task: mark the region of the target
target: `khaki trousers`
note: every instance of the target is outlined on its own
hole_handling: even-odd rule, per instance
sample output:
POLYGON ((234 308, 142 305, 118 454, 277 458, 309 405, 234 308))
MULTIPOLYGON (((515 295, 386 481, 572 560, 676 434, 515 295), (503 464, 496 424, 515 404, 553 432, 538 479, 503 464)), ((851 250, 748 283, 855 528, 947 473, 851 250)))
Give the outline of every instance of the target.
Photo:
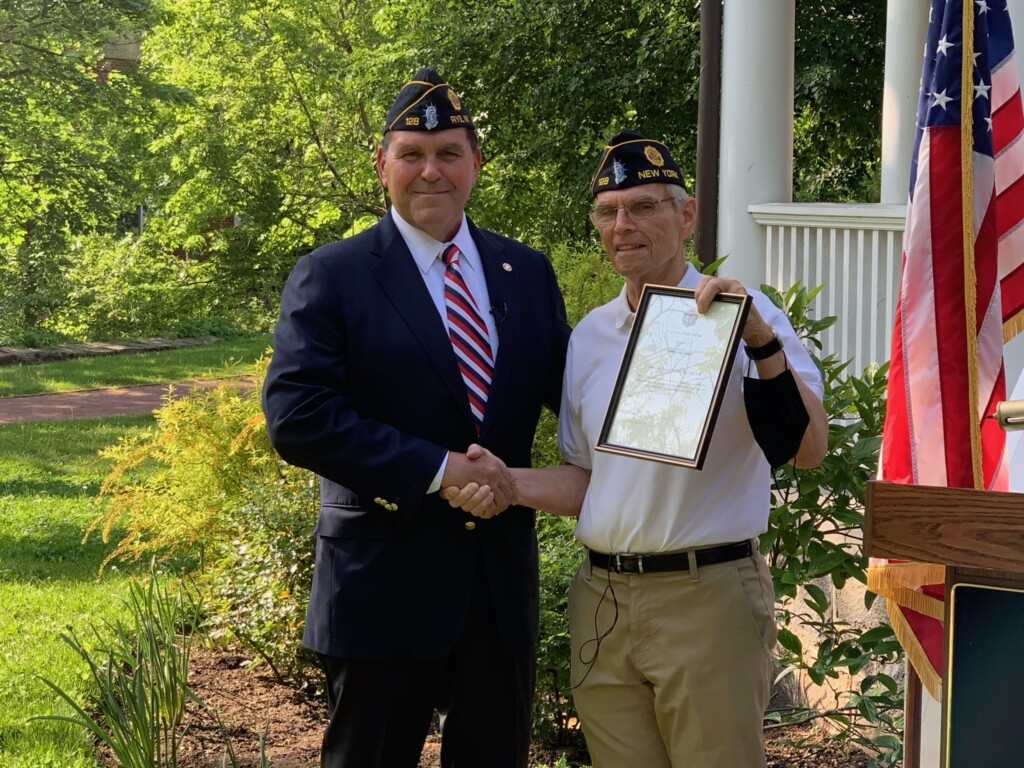
POLYGON ((574 579, 569 594, 573 694, 594 768, 758 768, 766 765, 762 726, 773 674, 770 650, 775 643, 774 596, 768 567, 755 549, 752 557, 700 568, 695 580, 686 572, 626 575, 591 568, 586 559, 574 579))

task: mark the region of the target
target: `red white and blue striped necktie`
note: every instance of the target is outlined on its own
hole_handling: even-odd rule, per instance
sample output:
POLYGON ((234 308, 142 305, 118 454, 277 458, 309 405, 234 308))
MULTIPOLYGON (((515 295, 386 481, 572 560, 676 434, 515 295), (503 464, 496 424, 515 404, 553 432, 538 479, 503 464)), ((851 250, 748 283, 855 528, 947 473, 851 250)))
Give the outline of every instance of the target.
POLYGON ((444 283, 444 294, 449 334, 462 376, 467 388, 468 399, 478 435, 481 428, 493 373, 494 361, 487 328, 478 307, 463 278, 459 266, 460 252, 455 244, 449 244, 441 254, 445 266, 444 283))

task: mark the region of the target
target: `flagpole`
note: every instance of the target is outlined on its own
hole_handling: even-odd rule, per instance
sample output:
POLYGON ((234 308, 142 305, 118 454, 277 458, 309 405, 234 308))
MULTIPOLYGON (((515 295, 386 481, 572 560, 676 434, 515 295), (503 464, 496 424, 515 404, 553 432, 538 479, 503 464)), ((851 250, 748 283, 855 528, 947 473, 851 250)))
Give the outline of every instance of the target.
POLYGON ((968 398, 972 467, 974 488, 980 489, 985 487, 982 465, 978 400, 977 293, 977 277, 975 269, 974 228, 973 128, 974 3, 970 0, 963 0, 962 8, 961 91, 960 95, 961 131, 962 206, 965 310, 967 353, 968 398))

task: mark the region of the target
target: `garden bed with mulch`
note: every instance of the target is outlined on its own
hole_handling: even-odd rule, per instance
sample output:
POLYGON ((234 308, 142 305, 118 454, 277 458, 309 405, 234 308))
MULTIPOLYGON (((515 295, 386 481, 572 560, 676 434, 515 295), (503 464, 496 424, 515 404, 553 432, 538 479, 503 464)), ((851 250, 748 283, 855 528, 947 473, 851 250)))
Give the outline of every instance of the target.
MULTIPOLYGON (((186 718, 186 731, 178 757, 179 768, 219 768, 232 762, 225 749, 225 733, 229 736, 239 767, 258 768, 261 737, 265 754, 273 768, 316 768, 324 723, 324 707, 292 688, 278 683, 262 668, 248 669, 246 657, 236 651, 195 647, 192 653, 189 675, 190 687, 201 700, 219 713, 220 722, 199 707, 190 705, 186 718)), ((766 741, 769 768, 867 768, 868 757, 856 748, 830 741, 810 724, 770 729, 766 741)), ((433 736, 425 746, 418 768, 435 768, 439 766, 439 741, 433 736)), ((560 753, 552 750, 538 750, 531 760, 531 766, 555 765, 560 753)), ((586 754, 566 754, 569 764, 577 764, 586 759, 586 754)))

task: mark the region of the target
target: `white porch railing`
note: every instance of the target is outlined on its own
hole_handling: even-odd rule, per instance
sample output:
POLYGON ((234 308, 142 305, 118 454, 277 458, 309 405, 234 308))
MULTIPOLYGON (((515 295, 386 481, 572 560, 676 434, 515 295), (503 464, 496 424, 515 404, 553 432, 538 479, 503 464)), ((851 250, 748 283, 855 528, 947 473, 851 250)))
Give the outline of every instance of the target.
POLYGON ((868 363, 888 361, 894 308, 899 289, 906 206, 887 204, 813 204, 759 204, 748 208, 755 221, 765 228, 765 283, 783 291, 798 280, 808 287, 825 284, 813 305, 813 317, 837 316, 837 323, 821 336, 825 354, 836 353, 841 361, 853 359, 847 373, 859 375, 868 363))

